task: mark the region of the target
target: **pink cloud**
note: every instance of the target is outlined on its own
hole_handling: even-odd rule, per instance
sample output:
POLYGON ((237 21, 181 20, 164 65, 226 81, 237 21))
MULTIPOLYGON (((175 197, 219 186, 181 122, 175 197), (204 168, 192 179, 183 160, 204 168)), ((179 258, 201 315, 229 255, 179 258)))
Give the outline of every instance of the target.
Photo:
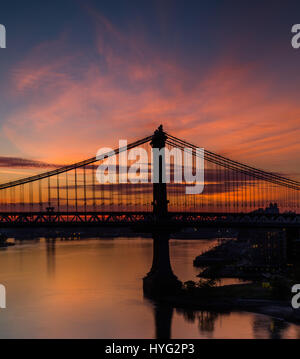
POLYGON ((167 131, 179 137, 183 137, 198 145, 220 153, 224 153, 235 159, 274 171, 295 172, 300 159, 299 127, 300 107, 294 97, 276 95, 270 77, 261 78, 257 75, 255 66, 243 65, 222 58, 204 74, 179 65, 173 58, 161 53, 147 43, 142 34, 128 35, 121 32, 101 15, 93 13, 92 17, 96 24, 96 45, 98 59, 80 64, 80 52, 73 53, 65 50, 66 36, 56 41, 38 46, 12 72, 11 96, 23 102, 5 121, 3 128, 5 135, 27 155, 51 162, 70 162, 94 155, 101 146, 116 146, 120 138, 134 139, 151 133, 160 123, 164 124, 167 131))

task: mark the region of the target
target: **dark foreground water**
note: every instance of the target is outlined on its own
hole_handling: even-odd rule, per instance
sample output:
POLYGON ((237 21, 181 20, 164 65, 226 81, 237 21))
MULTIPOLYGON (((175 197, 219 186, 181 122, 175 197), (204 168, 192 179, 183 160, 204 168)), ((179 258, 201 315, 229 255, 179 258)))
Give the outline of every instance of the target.
MULTIPOLYGON (((57 241, 48 243, 44 240, 18 242, 16 246, 0 250, 0 282, 7 287, 7 309, 0 309, 0 338, 154 338, 158 335, 167 337, 170 326, 172 338, 300 338, 300 326, 292 325, 272 317, 243 312, 235 312, 227 314, 176 311, 168 308, 157 308, 142 295, 142 278, 150 269, 152 258, 152 240, 141 238, 133 239, 120 238, 116 239, 93 239, 77 241, 57 241)), ((193 258, 217 242, 213 240, 170 240, 172 267, 180 280, 195 280, 199 270, 192 266, 193 258)))

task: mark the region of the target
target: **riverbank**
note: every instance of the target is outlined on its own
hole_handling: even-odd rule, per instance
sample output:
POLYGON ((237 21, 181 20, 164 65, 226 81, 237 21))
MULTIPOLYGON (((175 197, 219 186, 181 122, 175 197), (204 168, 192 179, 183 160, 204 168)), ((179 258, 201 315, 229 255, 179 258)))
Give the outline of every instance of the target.
POLYGON ((280 250, 279 247, 273 250, 274 259, 272 259, 268 245, 264 248, 261 244, 254 244, 249 240, 229 239, 223 241, 217 246, 212 248, 196 257, 193 262, 194 266, 202 269, 198 276, 204 278, 237 278, 245 280, 265 280, 265 279, 275 275, 288 276, 291 270, 290 266, 286 265, 282 260, 276 260, 276 256, 280 250))
POLYGON ((10 246, 14 246, 15 244, 16 243, 6 242, 0 242, 0 248, 5 248, 10 246))
POLYGON ((5 248, 9 246, 13 246, 15 244, 11 242, 7 242, 8 237, 5 235, 0 233, 0 248, 5 248))
POLYGON ((300 309, 293 309, 290 299, 280 300, 273 299, 273 294, 271 288, 265 288, 260 284, 254 283, 247 284, 225 285, 225 286, 202 289, 197 288, 190 290, 183 289, 180 293, 172 296, 168 296, 158 299, 159 302, 168 304, 180 309, 206 311, 213 311, 223 313, 233 311, 241 311, 252 312, 272 316, 296 324, 300 324, 300 309))
POLYGON ((246 242, 240 241, 233 239, 223 240, 218 246, 212 248, 196 257, 193 262, 193 265, 197 267, 201 267, 213 265, 218 264, 225 264, 237 262, 244 258, 245 258, 245 254, 249 251, 249 246, 246 242))
POLYGON ((250 240, 228 239, 221 242, 216 246, 204 252, 195 258, 193 262, 194 266, 202 269, 198 276, 201 278, 198 283, 191 281, 185 282, 181 291, 175 295, 159 299, 175 307, 190 310, 199 310, 220 312, 243 311, 258 313, 275 317, 293 323, 300 324, 300 310, 293 309, 291 303, 292 295, 291 290, 292 286, 295 282, 295 274, 293 277, 294 266, 289 267, 282 265, 272 265, 261 262, 257 263, 253 262, 253 252, 256 248, 250 240), (236 278, 251 281, 251 283, 216 286, 217 281, 222 278, 236 278))

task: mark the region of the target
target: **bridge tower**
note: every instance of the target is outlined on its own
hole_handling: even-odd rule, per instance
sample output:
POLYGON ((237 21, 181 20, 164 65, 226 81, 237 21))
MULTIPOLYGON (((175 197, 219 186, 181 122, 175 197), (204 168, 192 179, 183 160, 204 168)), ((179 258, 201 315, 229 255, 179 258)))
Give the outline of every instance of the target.
POLYGON ((151 269, 147 276, 143 278, 143 287, 145 295, 150 296, 158 296, 174 292, 181 288, 182 284, 173 273, 170 261, 169 248, 169 241, 170 235, 168 223, 168 208, 167 191, 165 177, 166 171, 165 158, 165 154, 164 150, 167 136, 163 130, 162 124, 154 133, 151 143, 152 148, 155 149, 160 150, 159 156, 153 156, 153 178, 158 180, 153 182, 153 211, 155 219, 155 223, 152 230, 153 244, 153 260, 151 269))
POLYGON ((165 152, 164 154, 166 139, 167 141, 167 136, 164 132, 161 124, 158 129, 155 131, 150 144, 154 151, 160 151, 159 156, 153 155, 153 203, 152 201, 153 208, 153 212, 157 220, 161 220, 166 219, 168 210, 167 190, 165 178, 166 174, 165 157, 165 152))

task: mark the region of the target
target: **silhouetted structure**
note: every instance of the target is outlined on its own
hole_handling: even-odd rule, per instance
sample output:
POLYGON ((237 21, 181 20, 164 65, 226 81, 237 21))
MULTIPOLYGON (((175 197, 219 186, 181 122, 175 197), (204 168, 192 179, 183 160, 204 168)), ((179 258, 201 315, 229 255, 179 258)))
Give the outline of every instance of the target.
POLYGON ((148 152, 152 149, 163 150, 154 164, 154 178, 156 174, 159 180, 154 183, 123 183, 118 176, 118 183, 96 183, 95 177, 96 168, 95 163, 102 161, 95 157, 50 171, 6 183, 0 185, 0 227, 80 227, 86 226, 129 227, 153 234, 153 263, 150 271, 144 280, 145 292, 169 292, 178 289, 181 284, 172 271, 169 254, 169 233, 184 227, 200 228, 204 227, 246 229, 251 228, 286 229, 286 251, 288 259, 294 250, 294 244, 299 239, 300 217, 300 182, 272 173, 260 170, 206 150, 197 153, 198 147, 163 131, 162 125, 153 134, 108 153, 105 157, 120 156, 122 152, 146 145, 148 152), (206 181, 203 194, 198 195, 185 195, 186 180, 166 184, 163 177, 166 172, 166 161, 164 152, 165 148, 185 151, 193 159, 190 165, 194 170, 197 159, 204 157, 206 181))
POLYGON ((167 197, 166 184, 163 178, 163 173, 165 170, 165 156, 164 151, 166 139, 167 138, 163 131, 162 126, 160 126, 155 132, 151 143, 152 147, 161 151, 160 155, 154 160, 159 162, 154 164, 154 169, 159 172, 153 175, 158 178, 158 182, 153 184, 153 211, 155 218, 155 223, 152 231, 153 239, 153 263, 150 271, 143 280, 143 288, 146 295, 150 296, 171 293, 181 288, 182 284, 173 273, 171 266, 169 252, 169 234, 165 225, 168 218, 168 202, 167 197))

